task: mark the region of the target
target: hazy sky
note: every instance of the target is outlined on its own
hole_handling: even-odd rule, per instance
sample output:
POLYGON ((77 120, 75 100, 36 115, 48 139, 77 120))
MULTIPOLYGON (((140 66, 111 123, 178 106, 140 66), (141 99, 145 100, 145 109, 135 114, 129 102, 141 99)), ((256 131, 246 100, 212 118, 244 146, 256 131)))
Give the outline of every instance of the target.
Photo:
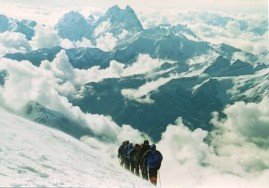
POLYGON ((137 12, 140 11, 178 11, 194 9, 217 11, 232 13, 267 13, 268 9, 268 4, 267 0, 164 0, 118 0, 7 0, 0 0, 0 13, 5 14, 12 17, 21 18, 26 18, 39 20, 45 22, 52 22, 60 16, 65 12, 71 9, 87 12, 93 12, 98 13, 98 11, 103 11, 113 5, 117 4, 123 7, 127 5, 131 5, 137 12))
MULTIPOLYGON (((103 0, 9 0, 8 3, 29 4, 41 4, 44 6, 52 5, 71 6, 91 6, 100 8, 105 8, 115 4, 122 5, 126 5, 128 4, 137 7, 141 8, 145 7, 156 8, 162 8, 160 9, 166 8, 191 9, 195 8, 204 9, 223 10, 232 11, 265 11, 268 7, 268 0, 165 0, 167 1, 161 0, 103 0)), ((0 0, 0 2, 8 2, 5 0, 0 0)))

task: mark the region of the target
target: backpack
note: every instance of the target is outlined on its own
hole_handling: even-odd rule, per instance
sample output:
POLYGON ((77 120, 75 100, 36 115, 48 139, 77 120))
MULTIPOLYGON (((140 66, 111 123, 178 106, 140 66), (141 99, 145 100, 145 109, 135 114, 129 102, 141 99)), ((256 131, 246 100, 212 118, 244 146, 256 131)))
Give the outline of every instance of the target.
POLYGON ((154 153, 150 153, 147 161, 147 164, 149 168, 155 168, 159 166, 162 160, 162 156, 160 152, 156 151, 154 153))
POLYGON ((126 158, 130 159, 130 155, 133 149, 133 146, 132 145, 128 145, 124 148, 125 150, 125 152, 124 153, 126 158))

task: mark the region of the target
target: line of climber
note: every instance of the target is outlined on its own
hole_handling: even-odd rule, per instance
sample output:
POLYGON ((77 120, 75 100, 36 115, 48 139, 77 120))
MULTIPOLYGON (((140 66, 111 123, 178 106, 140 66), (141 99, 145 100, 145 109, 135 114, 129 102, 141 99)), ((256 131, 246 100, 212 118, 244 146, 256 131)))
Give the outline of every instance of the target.
POLYGON ((141 171, 141 176, 146 180, 150 180, 151 184, 157 185, 157 178, 158 170, 160 169, 163 158, 162 154, 157 150, 156 151, 156 146, 155 144, 149 145, 149 141, 145 140, 143 144, 139 145, 138 143, 134 145, 127 140, 122 143, 118 150, 118 157, 120 160, 120 165, 129 170, 133 173, 139 176, 141 171))

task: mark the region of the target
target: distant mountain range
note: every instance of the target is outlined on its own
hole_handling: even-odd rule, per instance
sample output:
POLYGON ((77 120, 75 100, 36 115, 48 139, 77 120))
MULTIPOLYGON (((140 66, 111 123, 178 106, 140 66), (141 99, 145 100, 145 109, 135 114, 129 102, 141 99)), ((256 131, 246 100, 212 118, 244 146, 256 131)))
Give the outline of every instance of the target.
MULTIPOLYGON (((29 60, 34 66, 39 66, 42 60, 52 61, 61 50, 65 50, 71 64, 76 69, 88 69, 98 65, 102 68, 108 68, 112 59, 127 66, 132 65, 136 62, 140 54, 148 54, 151 58, 175 62, 164 64, 156 70, 154 75, 141 74, 105 79, 99 82, 90 82, 82 86, 85 90, 82 97, 69 96, 68 100, 74 105, 80 107, 83 112, 110 115, 117 124, 128 124, 148 134, 155 140, 159 140, 162 132, 166 129, 167 125, 173 123, 180 115, 183 119, 184 123, 192 129, 199 128, 208 130, 212 128, 210 121, 212 112, 217 111, 221 113, 225 106, 239 100, 259 102, 269 91, 269 76, 268 65, 260 62, 258 57, 227 44, 215 45, 203 41, 190 29, 185 25, 161 25, 148 29, 144 29, 133 9, 128 6, 123 10, 117 6, 113 6, 102 16, 96 20, 92 17, 86 18, 78 12, 71 11, 62 16, 55 27, 60 37, 75 41, 86 38, 94 44, 101 37, 109 33, 118 40, 114 49, 110 51, 104 51, 98 48, 78 48, 64 49, 60 46, 49 49, 40 49, 26 53, 18 53, 6 54, 4 57, 20 61, 29 60), (139 92, 147 84, 155 84, 154 88, 138 97, 126 95, 123 91, 139 92), (242 61, 235 56, 236 52, 244 56, 246 60, 242 61), (161 83, 163 79, 168 80, 161 83)), ((76 137, 86 134, 90 134, 60 113, 49 109, 42 105, 32 101, 25 108, 25 113, 30 119, 62 130, 76 137)), ((11 30, 24 33, 30 39, 33 35, 32 30, 36 22, 9 20, 4 16, 0 16, 1 32, 11 30)), ((217 26, 225 24, 229 20, 216 18, 209 23, 217 26)), ((0 84, 4 85, 4 76, 0 76, 0 84)), ((241 23, 242 30, 247 26, 241 23)), ((226 114, 221 114, 224 118, 226 114)))

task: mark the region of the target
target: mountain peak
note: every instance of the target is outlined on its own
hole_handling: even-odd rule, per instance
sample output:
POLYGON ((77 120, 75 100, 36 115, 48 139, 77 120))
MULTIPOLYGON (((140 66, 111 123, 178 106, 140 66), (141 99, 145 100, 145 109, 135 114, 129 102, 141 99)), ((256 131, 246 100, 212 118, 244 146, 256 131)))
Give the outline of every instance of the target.
POLYGON ((74 21, 78 21, 73 19, 85 19, 83 15, 78 12, 74 11, 70 11, 66 13, 61 17, 63 18, 60 18, 60 20, 65 21, 72 21, 70 20, 74 21))
POLYGON ((135 13, 133 9, 132 9, 128 4, 125 8, 126 11, 130 12, 135 13))
POLYGON ((116 15, 123 11, 118 5, 115 5, 111 7, 106 11, 105 16, 110 17, 114 15, 116 15))
POLYGON ((117 5, 115 5, 111 7, 107 10, 110 11, 118 11, 122 9, 117 5))
POLYGON ((0 32, 3 32, 7 30, 8 28, 9 23, 9 19, 4 15, 0 14, 0 32))
POLYGON ((125 8, 126 9, 122 9, 117 5, 113 5, 115 6, 110 7, 107 11, 105 15, 108 16, 115 16, 121 14, 126 14, 127 12, 132 14, 136 15, 134 11, 131 7, 127 5, 125 8))
POLYGON ((121 33, 122 33, 123 30, 125 30, 132 33, 135 32, 139 32, 143 30, 143 28, 135 12, 130 6, 126 6, 125 9, 121 9, 118 5, 115 5, 108 9, 104 16, 100 17, 96 24, 97 26, 100 24, 104 22, 108 22, 111 24, 111 28, 108 29, 108 33, 109 32, 113 33, 113 35, 117 35, 121 33))
POLYGON ((92 24, 81 14, 78 12, 74 11, 70 11, 70 12, 65 13, 59 20, 55 27, 58 31, 60 36, 64 38, 66 38, 72 41, 75 41, 82 40, 83 37, 88 38, 90 38, 91 34, 92 34, 93 28, 92 24))
POLYGON ((87 20, 89 20, 87 21, 91 23, 95 22, 95 17, 94 19, 93 15, 89 15, 87 20))

